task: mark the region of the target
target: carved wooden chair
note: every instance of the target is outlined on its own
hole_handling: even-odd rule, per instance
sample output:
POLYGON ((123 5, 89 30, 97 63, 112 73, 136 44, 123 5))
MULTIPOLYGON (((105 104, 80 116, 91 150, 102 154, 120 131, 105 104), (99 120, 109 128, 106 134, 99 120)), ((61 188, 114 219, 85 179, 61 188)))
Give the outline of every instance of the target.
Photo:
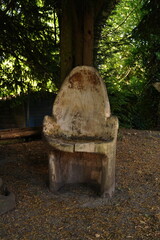
POLYGON ((51 191, 55 192, 66 184, 77 183, 93 183, 98 185, 100 194, 104 196, 112 196, 115 188, 115 167, 116 145, 118 126, 118 118, 110 115, 110 106, 105 85, 98 73, 93 67, 83 66, 78 66, 72 70, 65 80, 55 100, 53 108, 53 116, 45 116, 44 120, 43 131, 45 138, 51 147, 51 151, 49 155, 49 165, 50 187, 51 191))

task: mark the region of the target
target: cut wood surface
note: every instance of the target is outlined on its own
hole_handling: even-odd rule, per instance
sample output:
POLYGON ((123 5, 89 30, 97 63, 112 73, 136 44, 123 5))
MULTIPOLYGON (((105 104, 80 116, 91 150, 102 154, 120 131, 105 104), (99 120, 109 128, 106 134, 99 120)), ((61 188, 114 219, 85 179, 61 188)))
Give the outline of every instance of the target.
POLYGON ((26 137, 37 136, 41 134, 42 130, 42 128, 40 127, 31 127, 29 128, 16 128, 10 129, 0 130, 0 140, 10 139, 21 138, 26 137))

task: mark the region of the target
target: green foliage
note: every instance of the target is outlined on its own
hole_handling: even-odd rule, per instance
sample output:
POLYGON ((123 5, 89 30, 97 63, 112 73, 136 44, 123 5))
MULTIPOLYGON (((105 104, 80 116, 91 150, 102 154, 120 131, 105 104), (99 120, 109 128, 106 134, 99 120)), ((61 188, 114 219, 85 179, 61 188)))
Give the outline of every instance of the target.
MULTIPOLYGON (((111 105, 112 113, 118 116, 120 121, 121 126, 144 129, 150 128, 156 126, 156 114, 157 104, 150 99, 148 97, 150 92, 155 92, 149 81, 149 73, 159 71, 156 65, 152 65, 152 69, 145 70, 150 67, 145 63, 148 62, 148 55, 144 60, 144 46, 147 53, 149 50, 149 44, 140 39, 135 37, 132 33, 135 32, 136 27, 141 24, 144 18, 148 15, 148 10, 143 8, 147 1, 131 1, 121 0, 120 2, 105 23, 101 36, 98 47, 96 60, 96 64, 100 71, 102 76, 106 83, 111 105)), ((157 50, 156 55, 159 59, 159 53, 157 50)), ((157 101, 157 96, 154 100, 157 101)), ((149 40, 147 36, 146 40, 149 40)))
POLYGON ((160 14, 160 2, 156 0, 151 0, 153 1, 146 0, 143 6, 142 11, 144 13, 142 19, 138 25, 133 32, 133 36, 136 41, 140 43, 137 47, 137 50, 142 59, 143 67, 145 70, 147 79, 147 83, 142 104, 142 108, 143 118, 147 119, 152 127, 157 125, 160 118, 160 114, 158 112, 158 107, 160 104, 160 94, 151 86, 155 82, 159 82, 160 80, 160 30, 158 21, 160 14))
MULTIPOLYGON (((95 26, 96 32, 95 37, 96 43, 95 54, 96 52, 95 65, 99 70, 106 84, 111 104, 112 114, 118 115, 121 126, 144 129, 155 127, 157 125, 158 113, 158 105, 160 101, 159 93, 151 85, 156 81, 160 81, 160 30, 159 26, 160 6, 160 2, 156 0, 133 0, 121 0, 108 19, 110 11, 118 1, 106 0, 102 13, 95 26)), ((61 24, 62 4, 68 4, 68 0, 31 0, 20 0, 16 1, 12 0, 2 0, 0 8, 0 22, 1 26, 0 39, 0 98, 5 96, 21 94, 22 95, 30 91, 55 91, 58 85, 59 75, 59 43, 60 33, 59 24, 61 24)), ((85 4, 85 1, 76 0, 79 4, 85 4)), ((97 6, 98 1, 94 0, 89 3, 93 3, 97 6)))
MULTIPOLYGON (((73 2, 66 0, 35 0, 31 1, 27 0, 20 0, 16 1, 12 0, 2 0, 0 8, 0 20, 1 24, 0 43, 1 58, 0 59, 1 66, 0 71, 1 76, 0 81, 0 97, 11 95, 23 94, 29 90, 39 91, 42 90, 55 91, 55 86, 59 85, 60 72, 59 61, 59 37, 60 33, 59 24, 61 27, 62 5, 67 7, 73 2)), ((76 0, 76 3, 79 7, 77 13, 79 14, 83 14, 83 10, 92 4, 94 4, 95 8, 99 10, 99 5, 99 1, 95 0, 85 1, 76 0)), ((117 1, 117 0, 102 1, 100 3, 100 7, 102 2, 106 2, 109 13, 117 1)))
POLYGON ((101 34, 101 38, 99 42, 97 58, 97 64, 106 83, 110 99, 111 105, 112 113, 118 116, 121 124, 126 126, 131 127, 132 123, 132 119, 133 103, 131 103, 131 98, 135 98, 135 94, 131 94, 134 92, 135 86, 138 81, 137 76, 135 77, 134 73, 137 66, 133 68, 133 64, 134 60, 131 56, 131 51, 135 51, 135 46, 131 42, 130 36, 135 24, 133 17, 135 18, 134 12, 130 2, 122 1, 120 3, 106 22, 101 34))
POLYGON ((133 33, 133 36, 136 41, 139 41, 139 45, 137 48, 137 50, 142 57, 143 61, 143 65, 145 68, 146 73, 147 71, 148 80, 152 83, 156 81, 160 81, 160 30, 158 21, 160 14, 160 2, 156 0, 148 1, 146 0, 142 10, 146 13, 139 24, 135 29, 133 33))
POLYGON ((35 90, 55 89, 55 85, 59 70, 59 30, 57 27, 57 18, 54 11, 54 8, 47 5, 47 1, 34 0, 30 1, 21 0, 17 1, 13 1, 3 0, 0 9, 1 32, 0 33, 0 48, 1 54, 0 61, 1 65, 0 72, 1 73, 0 84, 1 89, 0 96, 1 97, 11 94, 26 92, 29 88, 35 90))

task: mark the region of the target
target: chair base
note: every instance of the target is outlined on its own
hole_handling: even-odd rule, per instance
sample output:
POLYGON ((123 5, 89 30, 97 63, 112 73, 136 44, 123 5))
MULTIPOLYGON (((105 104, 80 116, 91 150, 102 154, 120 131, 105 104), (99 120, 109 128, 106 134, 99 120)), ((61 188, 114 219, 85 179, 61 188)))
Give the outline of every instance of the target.
POLYGON ((115 167, 114 169, 115 163, 114 165, 112 159, 112 171, 109 171, 113 174, 108 175, 107 170, 108 172, 108 164, 109 162, 107 156, 103 154, 94 153, 78 152, 73 153, 54 150, 52 150, 49 157, 49 172, 50 186, 50 190, 54 193, 58 192, 61 188, 67 184, 73 184, 82 183, 91 184, 99 187, 98 191, 98 195, 100 195, 103 197, 112 197, 115 189, 115 167))

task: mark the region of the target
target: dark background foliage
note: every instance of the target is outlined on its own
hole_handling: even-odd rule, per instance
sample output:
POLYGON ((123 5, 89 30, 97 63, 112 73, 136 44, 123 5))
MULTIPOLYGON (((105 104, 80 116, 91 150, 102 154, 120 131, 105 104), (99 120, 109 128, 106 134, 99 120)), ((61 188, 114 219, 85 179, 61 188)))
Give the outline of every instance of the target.
MULTIPOLYGON (((160 116, 159 110, 160 100, 160 93, 154 88, 152 84, 160 81, 160 30, 159 26, 160 6, 160 2, 157 0, 126 1, 122 0, 118 3, 112 12, 108 11, 115 6, 116 1, 110 1, 102 10, 95 24, 94 66, 99 70, 106 84, 111 104, 112 113, 119 117, 121 126, 143 129, 159 128, 160 116)), ((14 95, 14 96, 36 91, 46 91, 55 92, 59 84, 60 72, 60 54, 59 56, 60 43, 61 13, 62 5, 68 1, 35 0, 31 1, 21 0, 16 1, 10 0, 1 0, 0 11, 0 86, 0 97, 2 98, 14 95)), ((96 4, 95 0, 91 2, 96 4)))

